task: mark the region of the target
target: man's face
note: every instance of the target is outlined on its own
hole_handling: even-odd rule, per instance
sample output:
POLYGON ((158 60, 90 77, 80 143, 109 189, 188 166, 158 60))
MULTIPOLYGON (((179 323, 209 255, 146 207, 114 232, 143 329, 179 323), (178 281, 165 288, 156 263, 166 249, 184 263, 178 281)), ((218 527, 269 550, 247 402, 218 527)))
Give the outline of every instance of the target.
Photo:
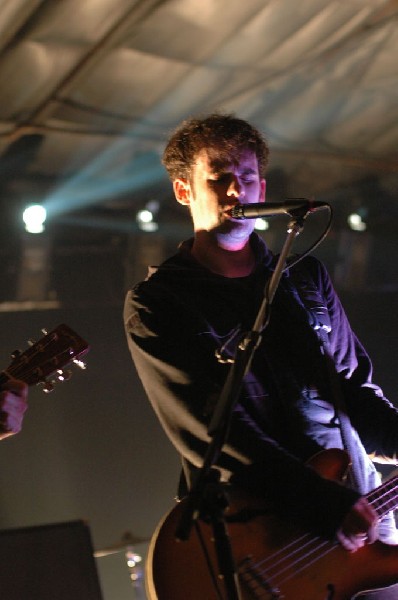
POLYGON ((240 156, 238 161, 220 164, 216 159, 210 157, 205 149, 198 154, 192 170, 191 182, 185 182, 185 187, 181 196, 180 184, 174 183, 174 187, 177 199, 184 204, 189 205, 195 231, 204 231, 213 232, 233 245, 235 241, 238 246, 245 242, 253 230, 256 219, 241 220, 233 219, 227 212, 237 204, 245 204, 263 202, 265 198, 265 180, 260 178, 257 157, 251 150, 244 151, 240 156))

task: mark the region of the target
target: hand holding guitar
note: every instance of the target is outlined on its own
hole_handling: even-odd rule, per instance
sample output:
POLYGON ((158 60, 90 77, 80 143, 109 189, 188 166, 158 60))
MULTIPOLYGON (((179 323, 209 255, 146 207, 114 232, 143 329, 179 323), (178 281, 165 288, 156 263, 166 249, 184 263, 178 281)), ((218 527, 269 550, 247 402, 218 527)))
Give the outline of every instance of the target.
POLYGON ((10 379, 3 384, 0 394, 0 440, 18 433, 21 431, 24 415, 28 407, 28 386, 23 381, 16 379, 10 379))
POLYGON ((372 543, 377 540, 378 520, 378 515, 374 509, 365 498, 360 498, 353 506, 346 516, 342 524, 337 533, 337 539, 344 548, 350 552, 354 552, 368 543, 372 543))

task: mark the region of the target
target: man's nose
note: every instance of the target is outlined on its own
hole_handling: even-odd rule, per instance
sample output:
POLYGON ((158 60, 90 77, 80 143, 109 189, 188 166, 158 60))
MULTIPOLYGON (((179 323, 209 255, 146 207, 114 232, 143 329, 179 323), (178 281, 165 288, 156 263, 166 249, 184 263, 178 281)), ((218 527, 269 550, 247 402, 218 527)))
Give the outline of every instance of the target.
POLYGON ((242 198, 244 195, 243 187, 241 185, 238 179, 234 177, 231 181, 228 188, 227 193, 228 197, 242 198))

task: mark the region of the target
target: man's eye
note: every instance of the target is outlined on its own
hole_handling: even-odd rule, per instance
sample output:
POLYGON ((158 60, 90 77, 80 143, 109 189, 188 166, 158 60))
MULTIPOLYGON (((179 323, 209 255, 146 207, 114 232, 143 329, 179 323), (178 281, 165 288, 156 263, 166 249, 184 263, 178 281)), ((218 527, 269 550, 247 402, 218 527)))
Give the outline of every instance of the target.
POLYGON ((210 177, 210 181, 215 182, 223 182, 227 181, 229 177, 228 174, 215 174, 210 177))

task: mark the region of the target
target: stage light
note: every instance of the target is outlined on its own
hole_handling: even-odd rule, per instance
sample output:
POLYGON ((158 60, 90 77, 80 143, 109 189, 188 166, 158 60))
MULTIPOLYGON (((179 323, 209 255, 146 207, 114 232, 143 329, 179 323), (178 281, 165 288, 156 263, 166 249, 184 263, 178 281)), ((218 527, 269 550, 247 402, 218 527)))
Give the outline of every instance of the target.
POLYGON ((269 223, 268 221, 263 219, 264 218, 257 218, 255 222, 255 229, 259 231, 265 231, 269 229, 269 223))
POLYGON ((149 201, 146 205, 145 209, 140 210, 137 212, 136 219, 139 228, 144 231, 149 232, 157 231, 159 227, 157 222, 155 220, 155 215, 159 209, 159 203, 156 201, 149 201))
POLYGON ((38 204, 34 204, 27 207, 24 211, 22 217, 25 224, 25 228, 27 232, 36 234, 44 232, 44 225, 47 215, 46 210, 43 206, 38 204))
POLYGON ((140 211, 137 214, 137 221, 140 223, 148 223, 153 221, 153 214, 150 210, 145 209, 140 211))
POLYGON ((353 213, 348 216, 347 221, 350 228, 355 231, 365 231, 367 227, 365 222, 363 221, 362 216, 358 213, 353 213))

